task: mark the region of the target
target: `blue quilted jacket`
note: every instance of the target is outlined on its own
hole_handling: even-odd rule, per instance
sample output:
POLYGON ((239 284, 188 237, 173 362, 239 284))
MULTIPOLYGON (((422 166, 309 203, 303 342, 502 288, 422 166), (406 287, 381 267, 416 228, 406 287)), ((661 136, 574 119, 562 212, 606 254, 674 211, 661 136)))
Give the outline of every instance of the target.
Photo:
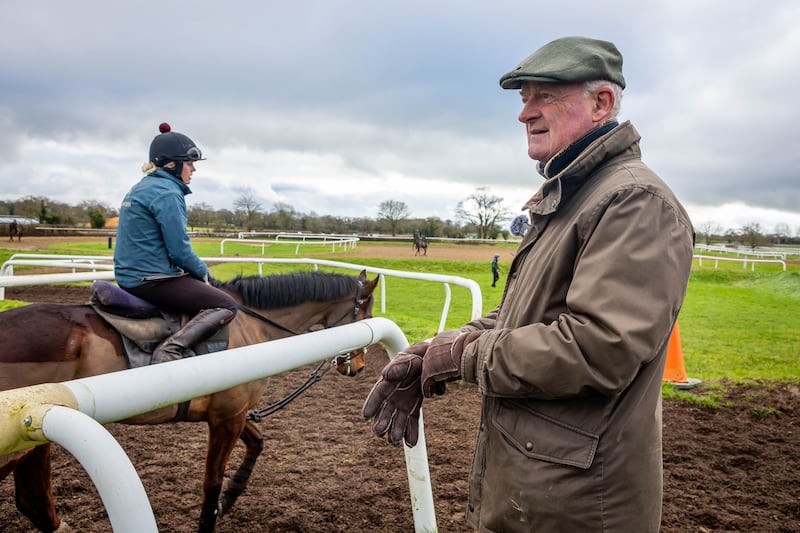
POLYGON ((187 185, 163 170, 156 170, 141 179, 125 196, 121 205, 114 260, 116 282, 122 287, 136 287, 149 280, 188 274, 201 280, 208 271, 208 267, 192 250, 187 230, 188 219, 185 198, 192 191, 187 185))

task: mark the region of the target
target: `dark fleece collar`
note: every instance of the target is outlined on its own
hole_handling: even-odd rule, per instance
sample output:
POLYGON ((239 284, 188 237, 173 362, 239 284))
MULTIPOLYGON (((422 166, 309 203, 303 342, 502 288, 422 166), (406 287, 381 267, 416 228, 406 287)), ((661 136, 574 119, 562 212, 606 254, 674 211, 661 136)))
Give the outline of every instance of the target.
POLYGON ((617 121, 613 121, 605 124, 591 131, 563 150, 549 161, 545 163, 540 162, 538 166, 538 170, 540 174, 549 179, 555 176, 565 169, 585 148, 595 140, 619 125, 617 121))

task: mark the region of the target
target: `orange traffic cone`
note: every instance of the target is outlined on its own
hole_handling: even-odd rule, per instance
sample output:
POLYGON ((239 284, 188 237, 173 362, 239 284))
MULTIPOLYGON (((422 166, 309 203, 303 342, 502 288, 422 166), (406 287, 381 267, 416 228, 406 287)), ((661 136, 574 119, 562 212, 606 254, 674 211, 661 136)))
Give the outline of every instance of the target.
POLYGON ((663 381, 670 382, 680 389, 689 389, 697 386, 702 383, 700 380, 687 377, 684 364, 684 360, 679 331, 678 323, 676 322, 669 340, 667 360, 663 375, 663 381))

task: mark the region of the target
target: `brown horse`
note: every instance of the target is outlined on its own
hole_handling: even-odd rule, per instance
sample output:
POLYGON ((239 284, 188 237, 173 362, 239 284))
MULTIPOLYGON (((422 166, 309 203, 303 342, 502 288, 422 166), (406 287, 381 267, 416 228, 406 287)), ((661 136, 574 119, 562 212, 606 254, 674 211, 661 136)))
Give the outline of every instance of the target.
MULTIPOLYGON (((88 305, 32 304, 0 313, 0 391, 36 384, 59 382, 126 369, 128 365, 120 335, 88 305)), ((379 278, 368 282, 363 270, 358 277, 314 272, 302 272, 262 277, 241 277, 215 284, 235 297, 242 307, 229 328, 229 347, 234 348, 349 323, 371 317, 374 291, 379 278)), ((201 514, 198 527, 199 532, 214 532, 217 517, 229 511, 245 488, 256 460, 263 448, 263 435, 247 414, 263 396, 267 380, 261 380, 192 400, 187 405, 166 407, 122 421, 127 424, 158 424, 178 421, 207 422, 209 429, 201 514), (226 466, 238 439, 242 440, 247 451, 223 493, 223 478, 226 466)), ((53 532, 62 524, 56 513, 51 484, 50 443, 0 458, 0 480, 14 472, 17 508, 41 531, 53 532)), ((364 366, 363 360, 357 369, 351 364, 343 364, 339 372, 354 374, 364 366)))
POLYGON ((423 255, 427 256, 428 240, 424 234, 417 230, 415 230, 413 236, 413 247, 415 250, 415 256, 420 254, 420 252, 423 252, 423 255))
POLYGON ((13 242, 15 236, 19 242, 21 241, 22 233, 22 226, 17 223, 16 219, 9 224, 9 242, 13 242))

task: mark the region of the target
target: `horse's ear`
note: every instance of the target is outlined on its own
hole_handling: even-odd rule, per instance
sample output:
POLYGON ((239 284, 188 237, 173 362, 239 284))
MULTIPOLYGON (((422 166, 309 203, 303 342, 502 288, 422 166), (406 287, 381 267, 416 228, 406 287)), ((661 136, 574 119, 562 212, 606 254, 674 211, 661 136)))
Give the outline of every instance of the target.
POLYGON ((371 281, 368 281, 366 268, 359 273, 358 280, 363 286, 363 295, 369 295, 373 292, 379 281, 380 276, 376 276, 376 278, 371 281))

